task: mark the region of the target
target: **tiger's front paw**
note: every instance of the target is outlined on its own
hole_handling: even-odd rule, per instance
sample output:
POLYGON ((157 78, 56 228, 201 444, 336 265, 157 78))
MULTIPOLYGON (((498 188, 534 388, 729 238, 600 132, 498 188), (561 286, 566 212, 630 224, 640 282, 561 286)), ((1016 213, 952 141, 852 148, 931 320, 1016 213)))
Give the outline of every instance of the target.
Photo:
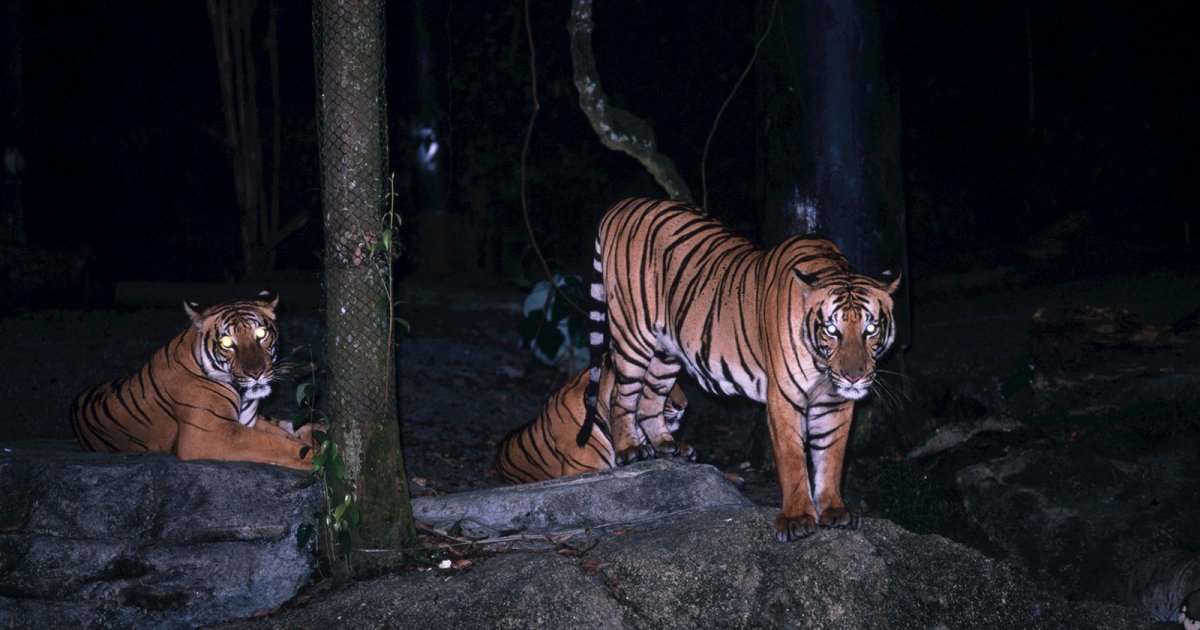
POLYGON ((654 447, 648 444, 644 444, 631 447, 615 454, 616 465, 621 466, 635 462, 654 458, 656 454, 654 447))
POLYGON ((669 441, 665 441, 656 446, 656 455, 660 457, 679 457, 691 462, 697 461, 697 451, 690 445, 683 442, 669 441))
POLYGON ((297 439, 307 445, 315 447, 319 446, 313 436, 314 431, 326 432, 326 429, 324 425, 316 423, 308 423, 293 432, 297 439))
POLYGON ((861 526, 861 517, 857 512, 843 506, 841 507, 823 509, 820 515, 819 524, 823 527, 829 527, 857 529, 861 526))
POLYGON ((774 523, 777 538, 781 543, 808 537, 817 531, 817 522, 814 515, 804 514, 797 516, 789 516, 781 513, 776 516, 774 523))

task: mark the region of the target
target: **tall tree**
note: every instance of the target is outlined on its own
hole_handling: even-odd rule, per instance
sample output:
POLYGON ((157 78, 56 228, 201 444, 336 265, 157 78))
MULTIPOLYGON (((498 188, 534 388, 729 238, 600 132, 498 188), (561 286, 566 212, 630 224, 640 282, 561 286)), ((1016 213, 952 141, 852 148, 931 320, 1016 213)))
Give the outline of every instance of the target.
MULTIPOLYGON (((764 208, 764 238, 771 246, 794 234, 820 234, 837 244, 857 272, 878 277, 888 272, 906 276, 894 310, 900 325, 895 355, 904 374, 903 354, 911 338, 908 328, 911 278, 906 273, 905 208, 900 146, 901 130, 899 90, 894 69, 886 65, 889 32, 876 0, 800 0, 796 2, 761 2, 760 24, 767 24, 770 11, 778 11, 759 66, 758 87, 759 130, 758 147, 759 198, 764 208)), ((860 406, 855 432, 869 442, 881 435, 878 406, 860 406)))
POLYGON ((3 163, 3 195, 0 199, 0 241, 25 242, 23 199, 24 158, 21 152, 23 148, 24 107, 21 11, 21 0, 13 0, 5 4, 1 18, 3 36, 0 40, 0 63, 4 63, 3 94, 0 98, 3 121, 0 125, 0 145, 4 148, 3 163))
POLYGON ((440 212, 445 210, 447 190, 447 169, 442 166, 450 154, 441 96, 445 93, 445 77, 438 72, 444 67, 436 43, 435 18, 443 16, 448 7, 439 0, 417 0, 411 3, 415 72, 415 102, 408 120, 411 139, 414 201, 418 211, 440 212))
POLYGON ((876 0, 803 0, 796 2, 762 3, 764 11, 777 10, 775 25, 759 67, 759 168, 765 239, 773 244, 795 233, 821 233, 839 245, 857 271, 871 275, 888 270, 898 273, 904 254, 904 197, 901 167, 899 89, 884 61, 887 39, 876 0))
POLYGON ((384 0, 316 0, 313 11, 317 74, 319 133, 325 236, 326 339, 329 382, 328 413, 337 448, 345 456, 345 476, 355 493, 363 519, 351 530, 355 551, 353 565, 362 573, 387 567, 400 559, 392 551, 413 547, 416 541, 399 433, 394 356, 395 335, 390 264, 395 243, 392 216, 386 206, 387 135, 384 78, 384 0))

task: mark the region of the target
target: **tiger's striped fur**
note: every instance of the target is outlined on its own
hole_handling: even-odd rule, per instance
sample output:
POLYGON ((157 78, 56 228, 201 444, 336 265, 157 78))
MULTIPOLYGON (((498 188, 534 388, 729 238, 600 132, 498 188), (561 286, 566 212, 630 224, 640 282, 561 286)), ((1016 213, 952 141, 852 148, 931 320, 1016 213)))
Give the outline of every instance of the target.
MULTIPOLYGON (((579 373, 554 393, 545 404, 536 419, 509 432, 497 446, 496 469, 502 481, 512 484, 545 480, 615 467, 624 463, 616 458, 617 452, 651 455, 655 452, 647 447, 651 440, 646 431, 656 438, 662 433, 669 434, 679 429, 681 415, 686 411, 687 399, 681 389, 675 386, 667 397, 666 406, 659 423, 630 428, 622 432, 611 431, 607 423, 607 401, 603 401, 599 413, 601 420, 593 424, 587 442, 582 446, 577 445, 576 438, 586 415, 584 394, 589 382, 589 371, 579 373)), ((599 387, 606 392, 612 387, 611 371, 604 368, 599 387)), ((682 455, 695 457, 690 450, 682 455)))
POLYGON ((306 470, 311 469, 311 456, 300 457, 301 448, 313 445, 310 425, 293 434, 290 423, 277 423, 258 414, 259 402, 271 392, 270 382, 274 379, 277 331, 274 312, 278 299, 224 302, 198 313, 194 304, 184 305, 191 322, 179 335, 153 354, 148 363, 131 376, 87 388, 74 399, 70 414, 74 435, 83 450, 111 452, 169 452, 184 460, 206 459, 237 460, 270 463, 306 470))
MULTIPOLYGON (((860 517, 844 505, 840 488, 844 456, 855 401, 865 397, 874 381, 876 360, 890 348, 895 336, 891 296, 899 287, 899 278, 887 285, 852 272, 845 257, 827 240, 794 237, 769 250, 760 250, 693 206, 677 202, 635 198, 616 203, 602 219, 596 244, 595 267, 603 279, 592 287, 593 322, 601 326, 607 319, 615 384, 610 395, 610 421, 617 426, 633 417, 650 422, 662 413, 664 396, 685 368, 708 393, 743 396, 766 404, 770 434, 784 502, 774 526, 781 541, 805 537, 821 526, 858 527, 860 517), (814 475, 810 482, 806 457, 812 457, 814 475)), ((599 391, 594 378, 589 383, 589 404, 599 391)), ((603 344, 603 334, 593 334, 591 342, 603 344)), ((583 428, 591 428, 591 406, 583 428)), ((593 361, 605 348, 593 348, 593 361)))

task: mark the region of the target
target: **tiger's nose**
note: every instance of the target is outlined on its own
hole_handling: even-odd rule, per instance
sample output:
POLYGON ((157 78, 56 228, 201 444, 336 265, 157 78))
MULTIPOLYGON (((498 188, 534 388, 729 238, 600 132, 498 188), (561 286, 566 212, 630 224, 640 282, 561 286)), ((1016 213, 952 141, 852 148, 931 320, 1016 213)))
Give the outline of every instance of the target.
POLYGON ((254 379, 258 379, 264 374, 265 370, 265 366, 258 366, 260 367, 247 368, 244 373, 249 377, 254 379))
POLYGON ((864 370, 861 368, 853 368, 851 369, 843 370, 842 375, 849 383, 854 383, 860 380, 864 375, 864 370))

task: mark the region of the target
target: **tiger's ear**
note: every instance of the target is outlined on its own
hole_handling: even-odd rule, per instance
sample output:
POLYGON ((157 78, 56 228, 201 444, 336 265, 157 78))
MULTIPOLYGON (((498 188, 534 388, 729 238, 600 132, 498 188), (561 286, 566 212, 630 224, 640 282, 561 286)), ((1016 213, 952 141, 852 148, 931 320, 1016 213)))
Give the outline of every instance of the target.
POLYGON ((897 275, 897 277, 889 283, 885 285, 886 277, 884 280, 879 282, 881 286, 890 296, 894 296, 898 290, 901 284, 901 276, 897 275))
POLYGON ((258 301, 270 311, 274 312, 279 302, 279 297, 269 290, 264 289, 259 292, 258 297, 258 301), (269 297, 271 299, 267 301, 269 297))
POLYGON ((199 307, 198 303, 185 301, 184 304, 185 311, 196 328, 200 330, 203 326, 204 316, 198 311, 199 307))

